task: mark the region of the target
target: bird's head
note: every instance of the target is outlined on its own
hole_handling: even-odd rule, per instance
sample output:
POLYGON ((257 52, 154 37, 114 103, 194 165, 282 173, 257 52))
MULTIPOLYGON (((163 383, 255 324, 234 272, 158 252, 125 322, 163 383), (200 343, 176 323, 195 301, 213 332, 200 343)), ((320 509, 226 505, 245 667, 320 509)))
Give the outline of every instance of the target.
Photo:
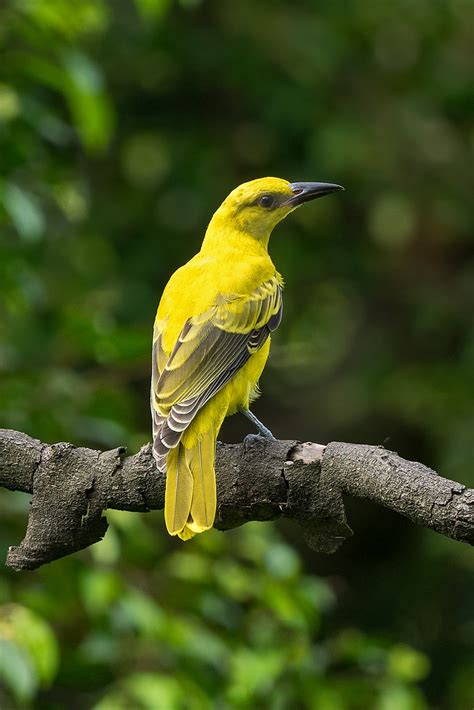
POLYGON ((260 241, 267 242, 274 227, 291 212, 298 207, 308 201, 319 198, 344 188, 336 184, 316 182, 296 182, 292 183, 280 178, 267 177, 244 183, 234 189, 224 201, 215 214, 217 220, 225 220, 228 224, 232 224, 240 230, 260 241))

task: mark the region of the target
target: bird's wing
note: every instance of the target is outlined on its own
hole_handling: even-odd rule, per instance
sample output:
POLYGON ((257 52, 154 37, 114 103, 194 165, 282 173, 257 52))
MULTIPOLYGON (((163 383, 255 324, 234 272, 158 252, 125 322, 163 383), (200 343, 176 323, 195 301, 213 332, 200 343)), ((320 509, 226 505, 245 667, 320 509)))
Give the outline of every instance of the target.
POLYGON ((152 408, 154 423, 154 448, 156 457, 162 457, 178 444, 182 434, 202 407, 222 388, 263 344, 280 323, 282 314, 282 283, 276 275, 259 287, 249 296, 221 297, 217 303, 206 312, 191 318, 186 322, 169 357, 164 353, 162 340, 166 322, 156 324, 154 338, 152 386, 152 408))

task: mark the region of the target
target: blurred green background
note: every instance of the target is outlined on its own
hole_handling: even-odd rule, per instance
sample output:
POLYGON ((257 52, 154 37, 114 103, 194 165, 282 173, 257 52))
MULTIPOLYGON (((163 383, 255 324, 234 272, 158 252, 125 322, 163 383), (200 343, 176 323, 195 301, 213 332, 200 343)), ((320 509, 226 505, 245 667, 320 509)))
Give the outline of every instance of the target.
MULTIPOLYGON (((279 437, 318 441, 343 440, 385 445, 464 483, 474 485, 474 264, 473 211, 474 93, 473 70, 474 22, 472 0, 337 0, 333 2, 249 0, 3 0, 0 13, 0 424, 51 442, 62 440, 102 448, 126 444, 133 452, 149 439, 148 398, 151 326, 161 290, 172 271, 197 251, 208 219, 229 190, 242 181, 265 175, 340 182, 347 191, 303 208, 276 229, 270 252, 287 282, 284 322, 277 334, 256 411, 279 437)), ((297 526, 255 524, 224 534, 213 531, 186 545, 166 537, 161 514, 108 514, 111 528, 102 544, 33 573, 14 574, 3 567, 0 578, 0 708, 15 709, 172 710, 218 708, 315 708, 319 710, 471 710, 474 704, 474 560, 471 550, 373 506, 347 501, 354 536, 337 555, 326 557, 305 549, 297 526)), ((0 558, 22 537, 28 508, 27 495, 0 493, 0 558)), ((236 416, 225 424, 221 438, 237 442, 249 431, 247 423, 236 416)))

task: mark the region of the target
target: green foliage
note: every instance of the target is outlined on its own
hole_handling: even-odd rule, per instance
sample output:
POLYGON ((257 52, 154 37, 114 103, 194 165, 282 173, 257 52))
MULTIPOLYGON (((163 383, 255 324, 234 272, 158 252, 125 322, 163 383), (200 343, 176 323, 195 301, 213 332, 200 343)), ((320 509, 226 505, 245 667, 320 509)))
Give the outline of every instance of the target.
MULTIPOLYGON (((470 0, 297 3, 218 0, 5 0, 0 9, 0 423, 49 441, 65 440, 104 448, 126 444, 134 451, 149 438, 148 398, 150 333, 156 303, 169 274, 197 249, 208 218, 227 191, 243 180, 265 175, 340 182, 347 192, 296 212, 274 234, 271 254, 286 280, 285 313, 262 384, 258 413, 282 437, 350 440, 384 444, 471 486, 474 449, 474 275, 472 177, 473 152, 472 9, 470 0)), ((322 710, 463 710, 473 705, 474 646, 472 554, 462 546, 416 529, 389 514, 355 506, 350 519, 358 535, 330 560, 304 550, 297 530, 254 525, 180 545, 165 538, 161 515, 107 514, 112 525, 104 541, 89 551, 34 573, 0 577, 0 708, 143 708, 312 707, 322 710)), ((22 536, 28 505, 26 495, 0 494, 0 553, 22 536)), ((223 428, 224 439, 239 439, 248 431, 237 417, 223 428)))
POLYGON ((16 699, 21 703, 32 699, 37 693, 41 687, 49 687, 56 674, 58 663, 58 651, 57 642, 51 627, 36 613, 26 607, 15 604, 0 606, 0 677, 16 699))
MULTIPOLYGON (((101 561, 103 542, 84 555, 93 565, 67 560, 39 573, 40 585, 20 585, 21 604, 1 606, 0 643, 0 674, 18 707, 55 681, 56 687, 73 694, 83 704, 90 697, 94 710, 130 708, 209 709, 215 706, 245 708, 259 707, 280 708, 301 706, 337 708, 395 707, 391 698, 403 698, 404 708, 426 708, 414 684, 424 678, 430 669, 426 656, 410 647, 372 638, 350 630, 321 635, 322 622, 334 611, 335 596, 327 582, 303 572, 297 555, 270 525, 254 523, 226 534, 213 532, 184 549, 176 544, 161 552, 161 564, 155 565, 156 543, 151 535, 142 545, 142 558, 137 565, 132 538, 140 535, 144 518, 130 513, 115 513, 113 525, 119 555, 115 565, 101 561), (40 616, 47 616, 56 628, 57 638, 40 616), (62 664, 57 669, 57 643, 61 651, 62 664)), ((48 694, 45 690, 38 698, 39 706, 49 708, 48 694)))

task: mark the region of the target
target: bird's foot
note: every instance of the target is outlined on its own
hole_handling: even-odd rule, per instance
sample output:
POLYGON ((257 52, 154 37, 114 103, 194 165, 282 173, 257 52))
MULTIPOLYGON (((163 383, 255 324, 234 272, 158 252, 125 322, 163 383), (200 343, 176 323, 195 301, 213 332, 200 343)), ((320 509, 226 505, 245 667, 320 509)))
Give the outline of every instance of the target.
POLYGON ((268 438, 274 440, 275 438, 272 433, 250 410, 242 408, 240 410, 242 414, 244 414, 255 427, 261 437, 268 438))
POLYGON ((245 454, 249 454, 249 450, 254 452, 254 447, 259 445, 265 438, 258 434, 249 434, 244 437, 243 443, 243 449, 245 454))

